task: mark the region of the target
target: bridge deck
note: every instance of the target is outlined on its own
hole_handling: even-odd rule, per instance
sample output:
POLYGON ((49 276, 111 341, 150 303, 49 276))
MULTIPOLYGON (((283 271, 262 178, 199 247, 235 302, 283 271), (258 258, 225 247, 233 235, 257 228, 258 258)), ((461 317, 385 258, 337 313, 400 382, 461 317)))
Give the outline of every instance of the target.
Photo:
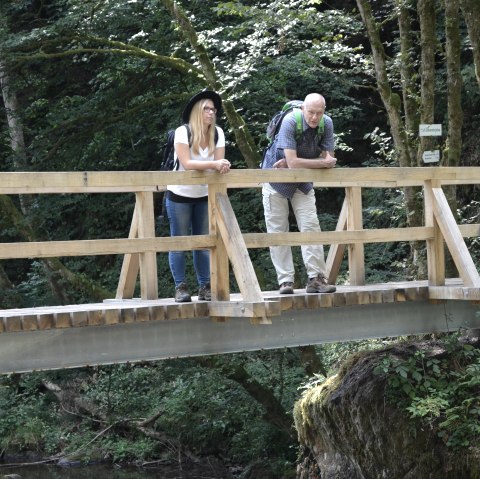
POLYGON ((209 309, 220 310, 215 303, 197 302, 176 305, 172 298, 155 300, 110 300, 103 303, 0 311, 0 374, 133 362, 151 361, 173 358, 269 349, 372 338, 396 337, 480 327, 479 300, 479 288, 464 288, 459 280, 453 281, 443 288, 429 288, 425 282, 393 283, 370 285, 361 287, 339 286, 336 294, 305 294, 304 290, 297 290, 295 295, 281 296, 276 292, 263 292, 265 301, 276 304, 268 326, 251 324, 253 320, 240 295, 231 295, 231 303, 237 304, 239 313, 244 309, 244 316, 231 317, 224 321, 212 321, 209 309), (472 300, 448 299, 461 296, 472 300))
MULTIPOLYGON (((175 303, 173 298, 152 300, 130 299, 124 300, 112 299, 101 303, 0 310, 0 333, 56 329, 154 321, 188 319, 211 317, 218 321, 225 321, 220 312, 228 307, 230 317, 249 318, 253 323, 258 322, 255 306, 264 304, 244 302, 240 294, 231 294, 230 302, 199 302, 194 295, 191 303, 175 303), (232 315, 232 310, 237 313, 232 315)), ((428 281, 396 282, 358 286, 337 286, 336 293, 322 294, 306 294, 304 289, 297 289, 293 295, 281 295, 276 291, 263 292, 263 298, 269 313, 268 321, 287 311, 311 310, 373 304, 381 304, 412 301, 466 300, 480 303, 480 288, 464 287, 460 279, 449 279, 446 286, 436 287, 428 286, 428 281)))

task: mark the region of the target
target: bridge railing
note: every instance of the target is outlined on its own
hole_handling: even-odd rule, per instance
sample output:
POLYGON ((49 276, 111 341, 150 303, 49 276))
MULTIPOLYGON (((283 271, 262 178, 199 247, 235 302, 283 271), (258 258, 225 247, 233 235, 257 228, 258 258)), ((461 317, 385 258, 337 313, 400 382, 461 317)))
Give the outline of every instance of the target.
POLYGON ((348 249, 349 279, 351 285, 364 285, 365 278, 364 244, 379 242, 425 241, 427 248, 428 280, 433 296, 438 299, 468 299, 468 295, 480 288, 480 276, 464 241, 465 237, 480 236, 480 224, 457 225, 442 187, 446 185, 480 184, 480 167, 425 167, 421 168, 374 168, 314 170, 233 170, 224 176, 214 172, 34 172, 0 173, 0 194, 135 193, 136 203, 128 238, 38 242, 0 243, 0 259, 29 258, 117 254, 125 255, 116 294, 117 299, 132 298, 139 273, 142 299, 158 299, 158 287, 156 254, 173 250, 209 249, 211 253, 211 273, 212 301, 209 314, 215 317, 242 316, 254 318, 260 322, 268 322, 268 317, 280 313, 274 301, 265 301, 247 251, 252 248, 264 248, 274 245, 331 244, 327 260, 330 281, 335 282, 345 250, 348 249), (227 188, 259 187, 265 182, 294 182, 313 181, 317 187, 345 188, 345 198, 335 231, 299 233, 241 233, 227 194, 227 188), (209 214, 210 230, 208 235, 177 237, 155 237, 154 194, 165 189, 167 184, 209 184, 209 214), (399 188, 413 186, 423 187, 425 226, 385 229, 363 229, 362 188, 399 188), (444 245, 448 247, 464 286, 445 288, 445 263, 444 245), (232 267, 243 301, 230 301, 229 271, 232 267))

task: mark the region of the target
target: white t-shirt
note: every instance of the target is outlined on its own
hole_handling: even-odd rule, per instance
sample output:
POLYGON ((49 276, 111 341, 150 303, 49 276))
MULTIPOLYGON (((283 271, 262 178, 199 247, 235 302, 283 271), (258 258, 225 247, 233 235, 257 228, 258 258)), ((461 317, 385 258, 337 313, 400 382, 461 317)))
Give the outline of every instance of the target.
MULTIPOLYGON (((193 198, 200 198, 208 195, 208 185, 168 185, 167 189, 178 195, 193 198)), ((180 143, 189 145, 188 139, 188 135, 186 127, 182 125, 176 129, 174 139, 174 144, 180 143)), ((214 160, 214 154, 208 155, 208 148, 205 149, 199 148, 199 154, 194 154, 190 146, 190 155, 192 160, 206 161, 210 161, 214 160)), ((218 139, 216 144, 216 148, 225 147, 225 137, 222 128, 216 126, 218 133, 218 139)), ((179 161, 178 171, 185 171, 185 169, 179 161)))

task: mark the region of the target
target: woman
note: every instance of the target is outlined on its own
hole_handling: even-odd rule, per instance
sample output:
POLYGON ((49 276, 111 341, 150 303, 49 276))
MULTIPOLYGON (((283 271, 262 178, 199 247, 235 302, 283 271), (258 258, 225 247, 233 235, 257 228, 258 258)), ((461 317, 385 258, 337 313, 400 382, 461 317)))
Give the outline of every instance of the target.
MULTIPOLYGON (((216 125, 216 114, 220 112, 222 105, 221 98, 216 92, 205 90, 190 98, 182 114, 184 125, 176 129, 174 141, 175 151, 179 164, 178 170, 216 170, 221 173, 227 173, 230 169, 230 162, 224 158, 225 152, 225 139, 223 130, 216 125)), ((208 207, 208 185, 169 185, 167 189, 166 204, 167 214, 169 219, 171 236, 202 235, 209 233, 208 207)), ((175 302, 191 302, 191 296, 185 277, 185 259, 186 255, 184 251, 170 251, 169 256, 169 263, 175 283, 175 302)), ((198 283, 198 300, 211 300, 210 279, 210 263, 209 250, 193 250, 193 261, 198 283)))

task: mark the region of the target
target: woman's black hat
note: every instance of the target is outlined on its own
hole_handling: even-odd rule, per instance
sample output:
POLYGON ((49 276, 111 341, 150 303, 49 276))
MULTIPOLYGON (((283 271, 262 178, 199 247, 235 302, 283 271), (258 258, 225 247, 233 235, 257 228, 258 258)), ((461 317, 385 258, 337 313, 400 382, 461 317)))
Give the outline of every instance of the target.
POLYGON ((190 98, 185 107, 182 114, 182 119, 184 123, 188 123, 193 106, 199 101, 203 99, 208 99, 212 100, 216 109, 218 115, 221 111, 222 107, 222 100, 219 94, 213 91, 207 90, 203 90, 190 98))

